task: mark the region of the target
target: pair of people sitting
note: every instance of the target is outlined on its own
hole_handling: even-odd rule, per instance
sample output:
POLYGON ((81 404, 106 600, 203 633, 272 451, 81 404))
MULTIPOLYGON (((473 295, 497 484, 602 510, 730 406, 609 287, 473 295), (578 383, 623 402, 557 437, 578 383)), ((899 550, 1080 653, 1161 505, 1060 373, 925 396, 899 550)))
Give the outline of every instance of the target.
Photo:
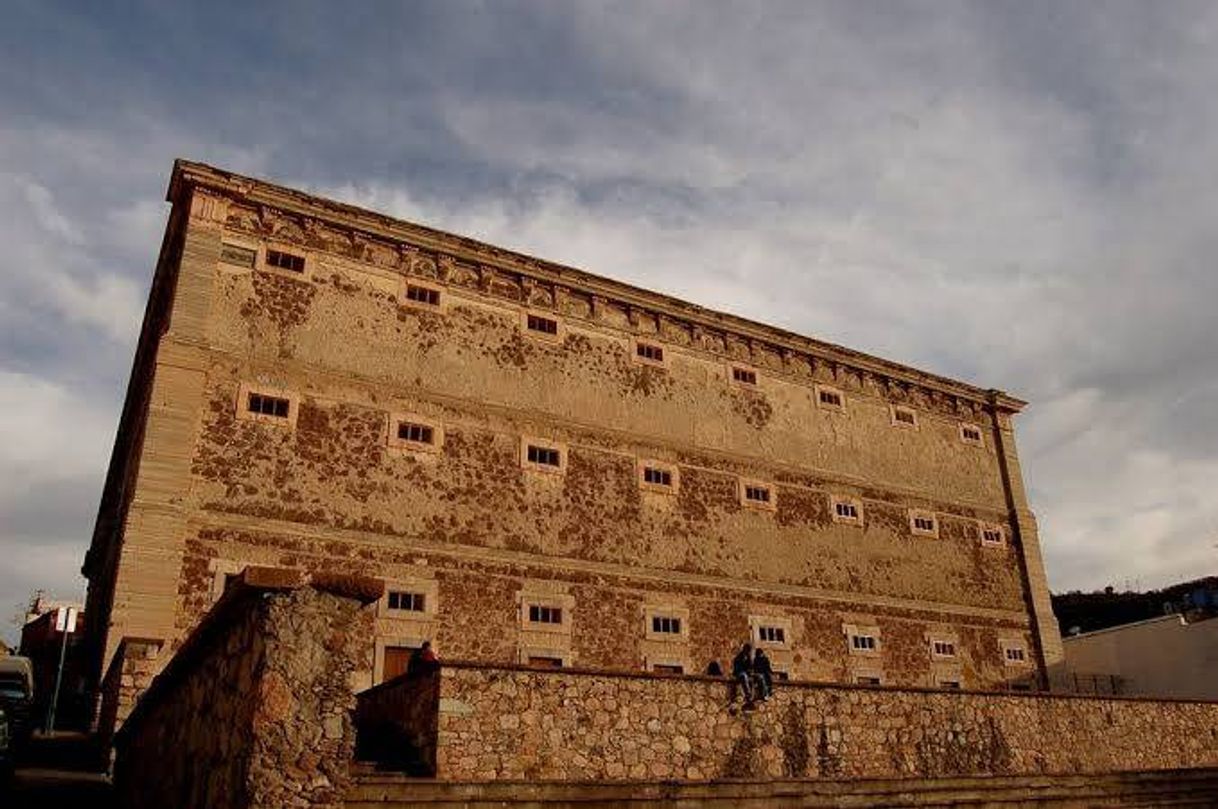
POLYGON ((745 643, 735 657, 732 664, 732 677, 744 699, 746 709, 756 701, 766 701, 773 691, 773 673, 771 661, 763 649, 759 648, 754 651, 750 643, 745 643))

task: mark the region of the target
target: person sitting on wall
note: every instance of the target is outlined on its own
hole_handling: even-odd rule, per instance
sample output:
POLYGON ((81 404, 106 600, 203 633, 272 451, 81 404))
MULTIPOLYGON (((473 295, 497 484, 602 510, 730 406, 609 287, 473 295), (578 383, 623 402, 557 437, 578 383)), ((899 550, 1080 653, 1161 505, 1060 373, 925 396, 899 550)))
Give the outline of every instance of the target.
POLYGON ((773 683, 773 673, 771 661, 762 648, 757 648, 753 661, 753 671, 756 682, 760 701, 766 701, 772 693, 773 683))
POLYGON ((705 672, 706 676, 717 677, 723 677, 723 670, 718 660, 712 660, 708 665, 705 672))
POLYGON ((752 678, 753 674, 753 662, 752 649, 750 643, 745 643, 734 658, 732 665, 732 676, 743 697, 745 708, 751 707, 753 700, 752 678))
POLYGON ((412 653, 407 666, 407 675, 413 677, 435 672, 439 667, 438 658, 432 649, 430 641, 424 641, 422 645, 412 653))

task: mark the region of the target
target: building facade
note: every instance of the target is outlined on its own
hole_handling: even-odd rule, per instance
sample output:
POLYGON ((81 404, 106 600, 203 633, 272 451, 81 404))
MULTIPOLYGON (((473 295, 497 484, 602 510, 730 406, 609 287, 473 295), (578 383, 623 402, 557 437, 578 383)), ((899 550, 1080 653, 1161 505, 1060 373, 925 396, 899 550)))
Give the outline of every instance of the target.
POLYGON ((780 672, 797 679, 990 689, 1038 680, 1061 659, 1061 647, 1014 442, 1012 418, 1024 403, 1007 396, 565 267, 198 164, 178 162, 167 194, 172 206, 85 573, 89 580, 87 642, 96 683, 125 637, 180 641, 246 564, 364 572, 390 581, 374 639, 378 680, 399 671, 410 648, 429 638, 446 659, 694 673, 730 657, 745 639, 768 648, 780 672))
POLYGON ((1070 682, 1079 691, 1089 690, 1103 692, 1107 680, 1111 691, 1131 696, 1218 701, 1218 617, 1210 616, 1192 619, 1182 614, 1169 614, 1146 620, 1064 638, 1064 666, 1070 682))

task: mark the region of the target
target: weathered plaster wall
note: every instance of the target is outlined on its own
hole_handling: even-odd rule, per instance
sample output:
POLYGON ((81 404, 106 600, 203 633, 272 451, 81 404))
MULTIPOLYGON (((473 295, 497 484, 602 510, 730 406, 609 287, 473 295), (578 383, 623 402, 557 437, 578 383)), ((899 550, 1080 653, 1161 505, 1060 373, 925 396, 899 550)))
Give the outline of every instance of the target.
POLYGON ((367 603, 379 597, 383 583, 349 577, 321 576, 309 587, 295 571, 252 569, 196 628, 146 692, 116 738, 115 785, 122 806, 132 809, 168 807, 222 809, 298 806, 339 808, 350 781, 349 766, 354 750, 354 689, 368 681, 372 660, 366 641, 374 621, 367 603))
POLYGON ((461 666, 443 668, 440 686, 437 777, 447 780, 546 779, 564 780, 647 779, 932 777, 977 774, 1079 773, 1218 766, 1218 704, 996 694, 907 692, 867 688, 779 685, 773 698, 756 711, 742 713, 728 705, 728 685, 711 680, 570 672, 543 672, 461 666))
POLYGON ((683 603, 689 610, 689 665, 699 672, 714 658, 726 665, 738 642, 748 636, 748 615, 767 614, 789 617, 794 653, 790 674, 801 679, 841 681, 850 679, 853 665, 873 663, 849 654, 842 622, 876 623, 882 632, 882 654, 873 664, 889 684, 920 686, 933 684, 928 633, 948 628, 955 632, 961 679, 966 686, 990 687, 1028 675, 1028 668, 1006 666, 1000 656, 999 637, 1029 638, 1026 627, 1016 619, 990 618, 971 610, 948 616, 930 610, 872 604, 863 610, 849 603, 768 591, 726 591, 713 581, 638 580, 627 571, 613 575, 529 564, 518 559, 462 558, 399 547, 393 542, 355 532, 304 537, 284 533, 206 528, 187 539, 182 587, 184 630, 192 615, 207 608, 213 577, 211 566, 216 559, 242 559, 261 565, 374 575, 389 581, 424 578, 437 581, 438 610, 433 639, 444 657, 515 663, 521 634, 516 595, 530 583, 550 581, 568 585, 571 602, 573 664, 611 669, 639 670, 648 648, 642 636, 644 605, 658 601, 683 603))

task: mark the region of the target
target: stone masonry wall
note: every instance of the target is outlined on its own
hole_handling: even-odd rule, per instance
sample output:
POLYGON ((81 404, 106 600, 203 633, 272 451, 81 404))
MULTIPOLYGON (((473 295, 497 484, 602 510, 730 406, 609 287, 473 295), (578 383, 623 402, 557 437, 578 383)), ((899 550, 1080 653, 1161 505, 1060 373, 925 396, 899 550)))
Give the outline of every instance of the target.
POLYGON ((144 695, 116 738, 115 782, 121 805, 128 808, 233 809, 284 807, 339 807, 349 782, 349 765, 354 753, 354 683, 365 680, 372 660, 365 641, 373 623, 367 603, 379 597, 383 584, 368 580, 315 578, 309 587, 295 571, 250 569, 190 635, 144 695))
POLYGON ((773 698, 751 713, 729 704, 729 685, 720 680, 566 671, 533 671, 457 664, 441 670, 437 776, 443 780, 551 779, 558 780, 927 777, 979 774, 1077 773, 1218 766, 1218 703, 1180 702, 778 684, 773 698))

